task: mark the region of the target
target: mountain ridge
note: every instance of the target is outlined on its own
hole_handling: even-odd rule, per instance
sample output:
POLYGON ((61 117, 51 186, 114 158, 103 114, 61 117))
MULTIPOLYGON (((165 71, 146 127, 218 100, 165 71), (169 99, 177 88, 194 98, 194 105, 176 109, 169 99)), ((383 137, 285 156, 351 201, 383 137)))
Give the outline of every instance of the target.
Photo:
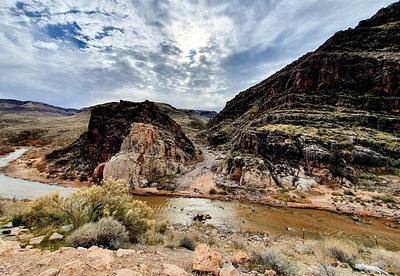
POLYGON ((235 178, 243 185, 252 181, 261 185, 263 177, 273 179, 265 182, 281 186, 285 183, 290 186, 298 185, 304 188, 312 183, 335 182, 358 182, 361 176, 373 172, 387 172, 399 169, 400 145, 400 1, 380 10, 371 18, 360 22, 355 28, 337 32, 313 52, 304 55, 266 79, 242 92, 226 103, 225 108, 209 121, 207 135, 209 144, 229 151, 232 156, 227 158, 220 171, 229 178, 235 178), (259 165, 255 159, 261 159, 259 165))

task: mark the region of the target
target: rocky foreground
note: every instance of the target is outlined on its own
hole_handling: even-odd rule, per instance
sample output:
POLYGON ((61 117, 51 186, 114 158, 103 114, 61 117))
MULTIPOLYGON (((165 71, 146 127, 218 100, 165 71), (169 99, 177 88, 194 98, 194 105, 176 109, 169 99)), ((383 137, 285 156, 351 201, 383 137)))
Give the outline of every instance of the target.
POLYGON ((400 254, 378 249, 364 248, 362 253, 355 252, 352 244, 341 243, 333 240, 323 242, 308 240, 304 241, 298 238, 279 238, 261 234, 222 232, 216 229, 206 227, 196 228, 175 227, 175 235, 186 235, 185 238, 192 237, 194 241, 181 245, 174 243, 173 239, 166 241, 164 245, 151 246, 143 244, 131 246, 126 249, 110 250, 93 246, 88 249, 84 248, 61 247, 57 249, 49 247, 49 241, 43 241, 43 237, 33 238, 27 243, 14 240, 0 240, 0 275, 20 275, 61 276, 78 275, 110 275, 123 276, 146 275, 182 276, 191 275, 218 275, 223 276, 246 275, 362 275, 366 273, 377 275, 388 275, 384 269, 394 274, 400 271, 400 254), (350 255, 349 259, 337 259, 330 254, 329 248, 336 248, 350 255), (264 260, 254 260, 255 252, 259 252, 264 260), (270 249, 266 255, 262 255, 265 248, 270 249), (47 247, 39 245, 45 243, 47 247), (194 240, 198 240, 197 246, 194 240))

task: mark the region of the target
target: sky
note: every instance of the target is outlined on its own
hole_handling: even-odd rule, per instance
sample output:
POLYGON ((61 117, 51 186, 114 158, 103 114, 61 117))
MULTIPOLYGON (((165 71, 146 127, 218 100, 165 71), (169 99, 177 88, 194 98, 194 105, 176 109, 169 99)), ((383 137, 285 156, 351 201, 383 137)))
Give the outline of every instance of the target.
POLYGON ((149 100, 168 103, 180 108, 219 110, 239 92, 261 81, 306 53, 314 50, 337 31, 356 26, 359 21, 368 18, 395 0, 372 0, 192 0, 25 0, 0 0, 0 98, 40 101, 60 106, 78 108, 120 99, 136 101, 149 100))

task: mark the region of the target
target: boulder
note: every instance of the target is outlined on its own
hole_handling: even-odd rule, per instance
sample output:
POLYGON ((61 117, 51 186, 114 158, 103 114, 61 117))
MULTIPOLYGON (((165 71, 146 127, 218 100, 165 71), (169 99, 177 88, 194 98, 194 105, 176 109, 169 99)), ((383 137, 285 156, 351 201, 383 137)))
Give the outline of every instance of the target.
POLYGON ((62 231, 67 232, 69 232, 73 230, 74 228, 75 227, 71 224, 67 224, 69 225, 65 225, 61 226, 62 231))
POLYGON ((11 228, 11 232, 8 234, 11 236, 17 236, 21 234, 22 233, 30 231, 28 229, 24 229, 24 227, 13 227, 15 228, 11 228))
POLYGON ((193 221, 197 221, 202 222, 212 218, 210 214, 207 214, 199 213, 197 214, 193 217, 193 221))
POLYGON ((7 224, 3 225, 3 228, 12 228, 13 226, 12 222, 8 222, 7 224))
POLYGON ((40 236, 32 238, 29 240, 29 244, 31 245, 35 245, 39 244, 44 240, 45 236, 45 235, 41 236, 40 236))
POLYGON ((109 270, 111 267, 112 262, 113 264, 114 258, 113 251, 93 246, 88 250, 89 252, 86 257, 86 264, 96 270, 103 271, 109 270))
POLYGON ((60 240, 64 238, 64 236, 60 234, 55 232, 56 233, 54 233, 49 237, 49 241, 51 241, 60 240))
POLYGON ((103 179, 103 175, 105 164, 106 163, 101 163, 94 169, 92 177, 92 181, 96 183, 100 183, 103 179))
POLYGON ((196 247, 193 255, 192 266, 193 271, 204 273, 211 273, 214 275, 218 275, 220 270, 223 265, 223 260, 222 256, 219 252, 212 250, 205 244, 201 244, 196 247))
POLYGON ((175 265, 169 264, 163 264, 162 267, 162 275, 169 276, 186 276, 190 275, 190 274, 186 272, 186 271, 179 267, 175 265))

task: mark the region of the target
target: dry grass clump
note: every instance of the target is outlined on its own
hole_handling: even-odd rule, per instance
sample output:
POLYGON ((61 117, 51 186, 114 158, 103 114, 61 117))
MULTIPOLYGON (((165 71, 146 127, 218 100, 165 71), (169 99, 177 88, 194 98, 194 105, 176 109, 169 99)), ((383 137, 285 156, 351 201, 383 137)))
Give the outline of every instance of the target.
POLYGON ((285 276, 291 276, 296 274, 297 267, 295 263, 284 256, 278 252, 270 249, 264 249, 260 251, 253 251, 251 258, 251 264, 259 271, 263 272, 266 270, 274 270, 278 275, 285 276))
POLYGON ((359 249, 357 245, 350 241, 341 239, 333 238, 327 238, 322 241, 322 253, 326 256, 331 257, 341 262, 346 263, 352 266, 359 255, 359 249))
POLYGON ((94 245, 107 248, 114 249, 119 249, 122 245, 128 241, 128 233, 125 227, 121 223, 117 221, 112 218, 101 218, 98 222, 92 223, 88 223, 84 225, 76 230, 68 237, 67 242, 74 247, 90 247, 94 245))
POLYGON ((245 250, 246 248, 246 241, 242 238, 237 238, 232 241, 233 245, 233 248, 236 250, 245 250))
POLYGON ((371 252, 371 263, 375 264, 382 269, 389 273, 396 275, 400 275, 400 252, 394 252, 388 251, 384 249, 379 248, 377 249, 372 249, 371 252))

